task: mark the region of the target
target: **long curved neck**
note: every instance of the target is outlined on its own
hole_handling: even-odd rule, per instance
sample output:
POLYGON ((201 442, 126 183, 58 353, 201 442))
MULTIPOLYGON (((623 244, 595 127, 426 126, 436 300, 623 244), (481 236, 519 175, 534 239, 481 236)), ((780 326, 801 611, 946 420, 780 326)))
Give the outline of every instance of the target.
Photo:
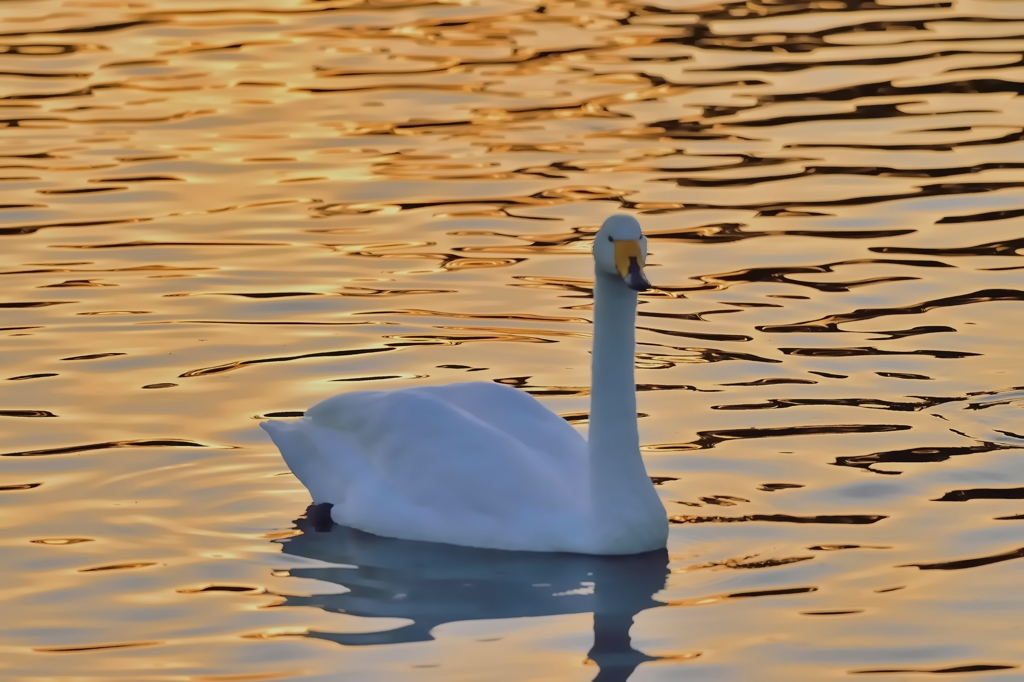
POLYGON ((647 488, 651 485, 640 456, 636 408, 634 369, 637 294, 617 279, 598 271, 595 275, 591 398, 588 441, 591 471, 591 489, 594 500, 604 505, 624 493, 628 494, 637 485, 647 488))

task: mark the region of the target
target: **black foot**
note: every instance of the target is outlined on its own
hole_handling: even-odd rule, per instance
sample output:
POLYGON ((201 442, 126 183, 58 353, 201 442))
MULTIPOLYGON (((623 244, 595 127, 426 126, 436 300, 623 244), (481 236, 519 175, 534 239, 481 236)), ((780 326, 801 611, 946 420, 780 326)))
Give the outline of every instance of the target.
POLYGON ((317 532, 329 532, 333 524, 331 516, 332 503, 322 503, 320 504, 314 504, 309 506, 306 512, 306 517, 313 529, 317 532))

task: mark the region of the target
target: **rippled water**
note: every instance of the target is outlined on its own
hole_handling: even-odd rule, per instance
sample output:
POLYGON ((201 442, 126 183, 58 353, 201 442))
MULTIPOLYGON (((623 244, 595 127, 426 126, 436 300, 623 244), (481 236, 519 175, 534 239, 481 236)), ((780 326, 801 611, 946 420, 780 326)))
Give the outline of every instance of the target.
POLYGON ((1019 361, 1024 243, 1024 3, 1011 1, 753 0, 742 2, 555 0, 139 0, 8 0, 0 5, 0 269, 4 372, 0 395, 1 678, 8 680, 806 680, 870 673, 903 680, 934 672, 1024 680, 1020 625, 1024 609, 1024 381, 1019 361), (480 379, 521 387, 585 429, 590 335, 590 235, 613 210, 637 214, 651 237, 653 291, 642 296, 637 366, 644 456, 673 520, 669 554, 620 559, 499 553, 379 539, 349 531, 312 532, 301 518, 309 498, 256 424, 263 415, 293 415, 334 392, 480 379))

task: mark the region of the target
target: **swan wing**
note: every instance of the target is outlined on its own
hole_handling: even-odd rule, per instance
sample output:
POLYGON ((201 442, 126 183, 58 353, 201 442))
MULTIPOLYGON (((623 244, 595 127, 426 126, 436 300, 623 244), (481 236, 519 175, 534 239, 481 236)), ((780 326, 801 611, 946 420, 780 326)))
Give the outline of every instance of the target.
POLYGON ((586 458, 586 441, 566 420, 553 413, 530 394, 506 385, 490 382, 467 382, 446 385, 417 388, 411 390, 443 401, 473 416, 494 428, 520 441, 532 450, 546 453, 553 461, 562 461, 572 466, 583 466, 586 458))
POLYGON ((574 517, 586 498, 586 443, 575 430, 528 395, 506 386, 481 382, 391 391, 365 391, 334 396, 309 409, 303 419, 289 424, 264 423, 292 470, 309 490, 315 502, 332 502, 335 521, 383 535, 464 542, 467 536, 493 534, 498 527, 514 535, 518 527, 535 531, 541 518, 574 517))

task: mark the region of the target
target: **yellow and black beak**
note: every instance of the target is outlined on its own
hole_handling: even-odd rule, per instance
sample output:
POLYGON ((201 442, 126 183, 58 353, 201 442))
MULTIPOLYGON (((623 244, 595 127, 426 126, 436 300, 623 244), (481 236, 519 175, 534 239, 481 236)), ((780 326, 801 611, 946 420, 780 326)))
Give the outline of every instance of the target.
POLYGON ((639 240, 615 240, 614 245, 615 261, 617 270, 627 286, 637 291, 644 291, 652 287, 643 272, 644 262, 644 257, 639 240))

